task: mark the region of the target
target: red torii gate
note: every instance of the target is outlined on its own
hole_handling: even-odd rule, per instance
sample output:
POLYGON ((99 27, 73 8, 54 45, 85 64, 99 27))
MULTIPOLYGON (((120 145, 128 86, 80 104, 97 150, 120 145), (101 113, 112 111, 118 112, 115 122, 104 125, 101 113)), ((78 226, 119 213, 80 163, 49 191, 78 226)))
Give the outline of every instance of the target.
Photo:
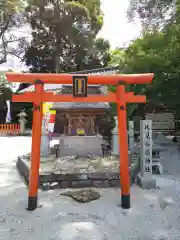
POLYGON ((29 180, 29 185, 28 210, 31 211, 36 209, 38 200, 37 196, 38 192, 39 175, 40 155, 41 133, 42 117, 42 103, 45 102, 113 102, 117 103, 118 121, 118 129, 120 148, 120 172, 121 194, 121 202, 122 208, 129 209, 130 207, 130 187, 128 163, 128 144, 127 127, 126 104, 129 103, 146 103, 146 96, 135 96, 133 92, 126 92, 124 84, 148 84, 152 82, 154 74, 153 73, 143 74, 137 74, 127 75, 123 74, 115 75, 90 75, 54 74, 43 74, 29 73, 25 74, 17 73, 6 73, 7 80, 10 82, 29 83, 35 85, 35 91, 12 96, 12 102, 32 102, 34 107, 33 114, 32 141, 31 164, 31 168, 29 180), (109 92, 107 95, 95 95, 87 96, 87 84, 108 84, 116 86, 116 93, 109 92), (44 84, 73 84, 73 95, 56 95, 52 92, 44 92, 44 84))

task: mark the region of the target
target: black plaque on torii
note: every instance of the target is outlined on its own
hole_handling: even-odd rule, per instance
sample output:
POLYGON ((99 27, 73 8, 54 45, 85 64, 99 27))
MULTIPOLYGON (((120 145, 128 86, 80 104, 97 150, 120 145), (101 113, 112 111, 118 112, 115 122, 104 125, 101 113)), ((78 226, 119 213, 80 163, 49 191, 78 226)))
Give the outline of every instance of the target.
POLYGON ((87 97, 87 76, 73 76, 73 96, 76 97, 87 97))

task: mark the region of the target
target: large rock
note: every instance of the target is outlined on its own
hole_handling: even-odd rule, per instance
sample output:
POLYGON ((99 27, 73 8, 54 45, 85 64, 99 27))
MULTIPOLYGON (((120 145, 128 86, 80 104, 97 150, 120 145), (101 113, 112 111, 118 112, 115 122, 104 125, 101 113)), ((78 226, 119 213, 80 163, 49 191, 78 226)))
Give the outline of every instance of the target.
POLYGON ((96 191, 91 189, 81 189, 83 190, 73 191, 68 191, 61 194, 62 195, 71 197, 75 200, 79 202, 86 203, 91 201, 96 200, 100 198, 100 196, 99 192, 96 191))

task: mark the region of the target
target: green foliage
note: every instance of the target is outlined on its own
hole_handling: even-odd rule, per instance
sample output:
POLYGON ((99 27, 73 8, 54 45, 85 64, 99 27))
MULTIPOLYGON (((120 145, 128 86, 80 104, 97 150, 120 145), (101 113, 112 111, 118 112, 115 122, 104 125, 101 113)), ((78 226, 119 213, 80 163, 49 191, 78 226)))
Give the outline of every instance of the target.
POLYGON ((140 19, 140 21, 144 30, 146 31, 147 29, 152 30, 158 28, 162 28, 162 26, 170 20, 173 20, 175 16, 175 1, 173 0, 155 0, 157 1, 152 0, 148 0, 144 1, 145 0, 139 0, 135 1, 133 0, 129 0, 129 7, 127 13, 128 19, 131 21, 135 19, 136 18, 140 19))
POLYGON ((124 67, 124 62, 125 54, 124 49, 118 48, 117 48, 115 49, 110 52, 111 56, 111 60, 109 61, 109 65, 112 66, 114 66, 119 65, 121 69, 123 65, 124 67))
MULTIPOLYGON (((180 84, 179 78, 180 74, 179 66, 180 54, 180 0, 176 1, 176 8, 171 14, 172 6, 172 0, 164 0, 155 1, 151 0, 145 1, 130 1, 129 17, 132 20, 137 13, 142 21, 143 27, 142 37, 134 41, 125 49, 118 48, 110 52, 109 43, 103 39, 96 39, 97 34, 101 28, 103 23, 103 15, 100 9, 100 0, 59 1, 52 0, 40 1, 30 0, 27 9, 28 20, 32 28, 32 34, 33 38, 31 44, 26 50, 25 58, 27 66, 31 66, 31 72, 67 72, 110 66, 119 66, 120 73, 145 73, 154 72, 155 76, 152 84, 148 85, 138 85, 126 86, 127 91, 133 91, 137 94, 146 94, 148 100, 152 100, 157 103, 163 102, 171 110, 175 111, 178 116, 180 116, 179 100, 180 84)), ((135 104, 128 104, 128 116, 131 116, 132 112, 139 105, 135 104)), ((116 115, 116 105, 112 103, 112 113, 116 115)), ((115 87, 109 86, 110 91, 115 91, 115 87)))
POLYGON ((0 5, 1 13, 11 14, 16 13, 23 10, 24 6, 24 2, 26 1, 18 0, 0 0, 0 5))
MULTIPOLYGON (((171 110, 175 112, 178 118, 180 117, 179 103, 180 81, 180 40, 180 20, 179 16, 180 10, 180 5, 178 0, 176 3, 176 8, 175 21, 170 21, 165 23, 161 31, 156 30, 147 32, 147 31, 142 34, 142 37, 132 42, 127 49, 121 50, 122 49, 117 49, 111 53, 111 60, 110 64, 114 65, 118 64, 121 69, 123 69, 123 73, 146 73, 151 72, 156 73, 152 84, 148 85, 133 85, 128 87, 128 90, 132 90, 136 93, 141 94, 146 94, 148 100, 152 100, 158 104, 163 103, 171 110)), ((135 106, 133 104, 128 106, 135 106)))
MULTIPOLYGON (((6 105, 6 100, 7 100, 11 99, 12 93, 12 84, 9 83, 6 78, 5 73, 4 71, 0 71, 0 101, 3 105, 5 103, 6 105)), ((10 69, 9 71, 11 71, 10 69)))
POLYGON ((32 28, 32 34, 33 38, 30 46, 26 50, 25 59, 27 66, 32 66, 31 71, 34 72, 68 72, 89 69, 93 67, 104 67, 108 63, 110 54, 109 53, 109 43, 101 39, 95 40, 97 34, 101 28, 103 23, 103 16, 100 7, 100 1, 96 0, 62 1, 50 1, 50 0, 39 2, 31 0, 27 9, 28 20, 32 28))
POLYGON ((13 33, 14 27, 19 28, 24 20, 23 14, 19 14, 23 11, 25 5, 25 1, 19 0, 0 0, 0 64, 6 63, 7 59, 7 55, 10 54, 19 58, 20 58, 21 50, 24 43, 25 45, 25 39, 22 37, 17 36, 13 33), (9 44, 13 44, 11 43, 16 43, 16 47, 11 46, 10 50, 9 48, 9 44))

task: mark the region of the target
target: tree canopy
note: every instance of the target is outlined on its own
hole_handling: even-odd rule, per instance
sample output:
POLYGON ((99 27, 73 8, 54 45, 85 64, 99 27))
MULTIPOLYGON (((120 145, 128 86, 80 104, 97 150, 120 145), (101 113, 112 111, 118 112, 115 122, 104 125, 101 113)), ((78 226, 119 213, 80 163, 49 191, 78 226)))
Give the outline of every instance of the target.
POLYGON ((24 11, 24 2, 21 0, 9 0, 3 1, 5 0, 0 0, 0 64, 7 62, 7 55, 10 54, 17 57, 21 57, 18 55, 22 53, 22 47, 25 43, 25 39, 23 36, 19 36, 17 33, 17 29, 21 27, 24 22, 23 9, 24 11), (15 28, 16 29, 16 33, 14 33, 15 28), (15 43, 15 46, 13 46, 13 43, 15 43))
POLYGON ((180 56, 180 28, 179 15, 180 5, 177 1, 176 5, 175 18, 173 21, 166 22, 165 20, 163 26, 160 30, 157 28, 152 31, 152 29, 143 33, 141 38, 135 40, 125 49, 117 49, 112 52, 110 64, 114 64, 118 63, 120 67, 124 73, 142 73, 151 72, 156 73, 152 84, 148 85, 137 85, 129 86, 137 93, 145 93, 149 100, 153 100, 157 103, 164 103, 168 108, 170 110, 174 111, 177 115, 177 117, 180 117, 179 103, 180 81, 180 66, 179 62, 180 56))
MULTIPOLYGON (((142 37, 135 40, 126 48, 118 48, 110 51, 110 43, 102 38, 97 38, 97 35, 103 24, 103 14, 100 8, 100 0, 81 0, 77 1, 67 0, 29 0, 26 9, 26 18, 32 29, 32 41, 26 48, 24 59, 31 72, 71 72, 108 66, 117 66, 118 64, 121 73, 141 73, 152 72, 156 74, 152 84, 148 85, 137 85, 127 86, 128 90, 132 90, 136 93, 146 94, 148 98, 158 103, 164 102, 170 110, 171 108, 180 117, 179 98, 178 94, 180 90, 179 72, 180 46, 180 0, 176 0, 176 6, 172 0, 161 0, 155 1, 151 0, 145 1, 140 0, 134 1, 130 0, 130 5, 128 13, 131 21, 135 16, 139 16, 143 26, 142 37)), ((116 90, 110 86, 111 91, 116 90)))
POLYGON ((179 1, 169 0, 145 0, 147 1, 141 0, 129 0, 129 6, 127 14, 129 20, 131 21, 135 19, 135 18, 139 18, 141 22, 143 28, 146 29, 160 28, 166 23, 164 22, 172 21, 174 18, 176 14, 175 13, 175 3, 179 1))
POLYGON ((25 59, 27 65, 31 67, 31 72, 68 72, 94 68, 103 67, 107 65, 109 60, 109 49, 110 47, 109 42, 102 39, 96 39, 97 34, 101 28, 103 23, 103 15, 100 9, 100 0, 95 0, 63 1, 57 0, 49 1, 51 0, 43 1, 35 1, 31 0, 27 8, 28 20, 31 25, 33 38, 31 43, 26 50, 25 59))

